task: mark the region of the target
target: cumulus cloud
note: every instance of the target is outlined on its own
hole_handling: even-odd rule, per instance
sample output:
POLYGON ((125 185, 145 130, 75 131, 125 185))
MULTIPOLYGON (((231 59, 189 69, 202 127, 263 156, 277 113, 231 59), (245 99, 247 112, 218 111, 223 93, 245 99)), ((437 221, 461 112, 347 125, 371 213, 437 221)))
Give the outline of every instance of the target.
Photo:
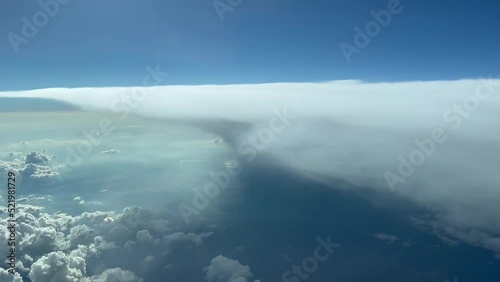
MULTIPOLYGON (((50 178, 59 176, 59 171, 63 169, 65 165, 52 165, 48 163, 53 159, 46 154, 34 151, 22 157, 9 160, 0 160, 0 170, 5 172, 10 171, 14 171, 18 172, 25 178, 29 179, 50 178)), ((9 156, 15 156, 20 154, 11 153, 9 156)))
POLYGON ((8 272, 9 271, 2 268, 0 268, 0 281, 9 282, 23 282, 22 278, 19 273, 15 273, 13 276, 13 274, 8 272))
POLYGON ((148 243, 152 242, 154 238, 151 235, 148 230, 141 230, 136 233, 137 241, 141 243, 148 243))
POLYGON ((154 238, 159 238, 169 230, 169 226, 168 221, 160 217, 149 210, 141 208, 126 208, 113 219, 111 223, 103 227, 105 229, 109 232, 106 237, 113 241, 118 245, 123 245, 130 241, 135 241, 138 237, 137 233, 140 232, 139 236, 142 240, 146 231, 154 238))
POLYGON ((42 257, 33 264, 29 273, 30 279, 34 282, 51 282, 55 281, 66 282, 79 282, 85 277, 86 271, 85 259, 80 257, 67 256, 66 254, 60 251, 52 252, 42 257))
POLYGON ((34 282, 88 282, 142 282, 143 280, 135 275, 133 272, 119 268, 108 269, 101 273, 90 277, 86 277, 86 265, 84 257, 79 256, 80 252, 73 252, 69 255, 59 251, 50 253, 42 257, 33 264, 29 273, 29 278, 34 282))
MULTIPOLYGON (((498 121, 500 117, 500 79, 468 79, 453 81, 403 82, 393 83, 365 83, 353 80, 316 83, 284 83, 227 85, 165 86, 149 88, 144 99, 132 100, 134 108, 122 101, 123 95, 128 95, 130 88, 42 89, 38 90, 0 93, 3 97, 42 97, 61 100, 88 110, 110 111, 121 117, 133 114, 182 122, 217 129, 226 142, 231 142, 243 159, 251 159, 251 147, 246 147, 250 136, 257 136, 261 129, 269 125, 278 110, 281 119, 288 114, 295 117, 264 148, 276 161, 302 174, 328 183, 335 178, 350 183, 349 187, 363 187, 372 189, 382 194, 390 192, 385 174, 389 171, 397 173, 401 157, 407 160, 415 150, 421 150, 417 143, 430 139, 435 129, 442 129, 448 140, 436 146, 432 154, 426 157, 423 164, 416 167, 409 177, 400 182, 394 194, 412 201, 440 219, 429 222, 452 240, 464 240, 498 252, 496 240, 500 237, 498 221, 500 193, 500 175, 495 170, 500 164, 498 121), (220 120, 235 122, 240 125, 239 130, 228 130, 220 120), (240 106, 243 99, 246 106, 240 106)), ((135 238, 138 229, 132 234, 125 232, 127 238, 135 238)), ((119 237, 121 227, 117 227, 115 236, 119 237)))
POLYGON ((71 228, 68 236, 67 237, 71 246, 85 245, 89 245, 94 239, 97 233, 96 230, 93 229, 87 226, 82 224, 83 225, 78 225, 71 228))
MULTIPOLYGON (((235 260, 219 255, 211 260, 211 264, 203 269, 206 273, 205 279, 209 282, 243 282, 252 281, 253 274, 251 272, 249 266, 241 265, 239 261, 235 260)), ((258 282, 261 280, 254 280, 253 281, 258 282)))
POLYGON ((25 159, 25 163, 27 164, 31 163, 34 164, 45 163, 49 161, 50 159, 51 158, 47 155, 39 152, 34 151, 26 155, 25 159))
POLYGON ((73 202, 74 202, 79 205, 81 205, 85 204, 85 201, 80 197, 75 197, 74 199, 73 197, 73 202))
POLYGON ((56 177, 59 173, 51 167, 47 166, 38 165, 30 163, 28 163, 24 168, 20 170, 22 175, 25 177, 38 178, 45 178, 56 177))
MULTIPOLYGON (((143 208, 126 208, 119 212, 107 212, 101 211, 87 212, 77 215, 70 215, 60 212, 53 214, 46 213, 44 208, 34 205, 18 204, 17 216, 18 226, 16 233, 19 242, 17 271, 36 282, 51 281, 72 281, 91 282, 95 281, 118 282, 128 281, 135 282, 143 281, 140 274, 145 274, 144 264, 134 263, 138 261, 144 261, 152 273, 166 273, 167 268, 159 262, 172 252, 177 252, 181 255, 189 248, 194 251, 201 246, 203 239, 213 233, 185 233, 179 232, 169 226, 168 222, 159 214, 143 208), (136 260, 129 259, 132 254, 136 260)), ((0 244, 7 245, 8 232, 0 232, 0 244)), ((7 218, 1 218, 0 225, 7 226, 7 218)), ((168 271, 179 271, 184 266, 176 264, 179 270, 168 268, 168 271)), ((6 247, 0 250, 0 255, 6 256, 6 247)), ((179 255, 169 256, 176 261, 179 255)), ((8 281, 1 279, 4 273, 0 272, 0 281, 8 281)), ((13 280, 17 282, 23 280, 13 280)))
POLYGON ((94 276, 89 279, 84 281, 91 282, 141 282, 144 280, 140 278, 139 278, 132 272, 125 270, 120 269, 122 268, 114 268, 112 269, 108 269, 106 270, 102 273, 98 275, 94 276))
POLYGON ((374 237, 380 240, 384 240, 389 242, 387 243, 393 243, 393 242, 398 240, 399 238, 397 236, 390 234, 382 233, 378 233, 374 235, 374 237))

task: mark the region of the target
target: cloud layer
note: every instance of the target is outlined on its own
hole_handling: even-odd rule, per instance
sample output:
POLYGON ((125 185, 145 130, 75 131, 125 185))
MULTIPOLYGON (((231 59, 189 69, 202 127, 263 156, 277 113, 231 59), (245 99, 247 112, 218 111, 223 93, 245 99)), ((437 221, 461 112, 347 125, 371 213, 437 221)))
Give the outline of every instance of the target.
MULTIPOLYGON (((276 110, 287 113, 295 117, 283 132, 274 136, 261 150, 283 165, 294 169, 299 173, 327 182, 337 179, 346 181, 359 191, 374 190, 381 194, 392 193, 410 200, 424 208, 431 214, 426 217, 415 217, 414 223, 437 233, 500 253, 500 227, 497 220, 500 209, 497 203, 500 199, 500 174, 495 172, 500 165, 498 120, 500 120, 500 79, 471 79, 470 80, 386 83, 365 83, 358 81, 339 81, 319 83, 285 83, 241 85, 166 86, 147 88, 105 88, 49 89, 0 93, 0 97, 39 97, 60 100, 87 110, 113 112, 117 119, 125 119, 131 114, 193 125, 219 134, 232 144, 241 157, 251 159, 251 155, 240 146, 262 132, 276 114, 276 110), (430 155, 418 144, 428 144, 437 128, 446 134, 446 141, 435 144, 430 155), (408 161, 419 156, 425 156, 407 177, 400 170, 409 170, 402 160, 408 161), (392 192, 388 184, 387 171, 400 178, 392 192), (224 126, 229 122, 238 128, 224 126)), ((130 237, 146 243, 151 237, 139 227, 132 235, 116 226, 112 241, 123 245, 130 237)), ((35 155, 28 158, 38 161, 44 159, 35 155)))

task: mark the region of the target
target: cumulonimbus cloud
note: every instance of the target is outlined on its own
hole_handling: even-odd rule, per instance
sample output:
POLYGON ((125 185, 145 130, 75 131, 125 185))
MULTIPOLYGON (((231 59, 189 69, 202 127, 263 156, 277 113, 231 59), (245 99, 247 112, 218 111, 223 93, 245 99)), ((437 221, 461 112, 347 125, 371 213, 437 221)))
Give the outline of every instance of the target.
MULTIPOLYGON (((354 80, 313 83, 286 83, 219 85, 136 87, 49 89, 0 93, 0 97, 34 97, 60 100, 90 111, 104 111, 117 113, 117 118, 125 118, 130 114, 182 122, 203 126, 229 121, 244 125, 244 130, 219 133, 231 136, 235 149, 250 136, 257 134, 260 128, 268 125, 277 110, 294 116, 292 122, 265 147, 265 152, 276 160, 306 175, 327 181, 332 178, 342 179, 357 187, 368 187, 383 193, 393 190, 396 195, 407 198, 424 207, 434 214, 434 218, 427 223, 453 237, 500 253, 500 227, 497 220, 500 209, 497 203, 500 199, 500 175, 496 172, 500 164, 500 132, 497 127, 500 117, 500 79, 480 79, 442 81, 382 83, 365 83, 354 80), (437 129, 444 141, 429 145, 437 129), (394 186, 389 188, 387 175, 391 175, 394 186), (416 166, 410 163, 417 157, 421 157, 416 166)), ((239 150, 243 158, 249 157, 239 150)))

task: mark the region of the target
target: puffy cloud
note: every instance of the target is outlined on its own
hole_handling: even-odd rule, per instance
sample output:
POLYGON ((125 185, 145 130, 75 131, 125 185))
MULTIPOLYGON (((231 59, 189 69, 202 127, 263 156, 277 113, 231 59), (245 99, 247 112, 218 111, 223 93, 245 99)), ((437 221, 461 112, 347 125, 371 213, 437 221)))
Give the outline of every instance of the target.
POLYGON ((78 204, 81 205, 85 204, 85 201, 80 197, 76 197, 73 199, 73 203, 74 202, 78 204))
POLYGON ((167 220, 152 212, 146 209, 136 207, 134 208, 125 208, 122 212, 107 220, 109 224, 100 225, 101 230, 107 230, 106 238, 120 246, 121 246, 130 241, 134 241, 138 239, 137 233, 141 231, 143 234, 145 230, 154 238, 159 238, 169 230, 169 224, 167 220))
POLYGON ((105 225, 111 221, 110 219, 114 218, 117 214, 114 212, 94 211, 96 212, 85 212, 80 215, 73 218, 69 217, 69 219, 73 219, 80 222, 85 223, 89 223, 87 224, 102 226, 100 225, 105 225))
POLYGON ((155 261, 155 257, 153 256, 147 256, 144 258, 144 262, 146 263, 150 263, 155 261))
POLYGON ((78 225, 71 228, 70 231, 69 235, 67 237, 69 240, 71 246, 86 245, 94 241, 97 231, 87 226, 88 225, 81 224, 83 225, 78 225))
POLYGON ((392 243, 397 240, 400 239, 396 236, 391 234, 381 233, 376 233, 378 234, 374 234, 374 238, 375 237, 380 240, 385 240, 389 242, 387 243, 392 243))
POLYGON ((151 235, 148 230, 140 230, 142 231, 138 231, 136 234, 137 241, 141 243, 147 243, 152 242, 154 238, 151 235))
POLYGON ((23 252, 30 253, 41 254, 53 251, 54 250, 63 250, 67 248, 67 245, 64 234, 61 229, 61 227, 64 223, 52 218, 49 214, 42 212, 43 208, 35 206, 18 204, 17 209, 17 213, 18 229, 16 230, 20 248, 23 252))
MULTIPOLYGON (((500 79, 475 80, 384 83, 364 83, 360 81, 341 81, 318 83, 282 83, 247 85, 166 86, 148 89, 148 98, 140 106, 129 109, 132 113, 144 116, 174 120, 194 120, 201 117, 206 123, 224 120, 234 121, 244 125, 240 131, 220 130, 225 142, 237 147, 269 123, 274 109, 286 106, 287 112, 298 117, 266 146, 266 151, 277 161, 294 169, 307 176, 331 183, 332 178, 343 180, 351 187, 369 187, 379 193, 365 193, 382 200, 389 189, 383 172, 397 170, 400 156, 406 157, 417 148, 415 140, 429 138, 433 129, 444 128, 449 138, 447 142, 436 147, 435 152, 393 193, 398 197, 406 198, 438 217, 427 221, 430 230, 450 243, 459 240, 498 252, 499 228, 497 216, 500 212, 498 204, 500 175, 493 169, 499 165, 500 156, 497 149, 500 137, 496 130, 500 114, 500 95, 491 95, 486 102, 480 101, 476 110, 467 113, 471 116, 459 118, 452 106, 464 106, 464 100, 473 103, 478 89, 485 95, 491 90, 499 91, 500 79), (241 98, 252 94, 252 99, 241 109, 241 98), (445 119, 446 113, 451 114, 460 124, 445 119)), ((108 240, 120 246, 138 239, 137 233, 146 229, 153 238, 160 238, 170 230, 168 224, 150 216, 147 212, 130 210, 119 214, 92 218, 99 227, 98 232, 110 231, 108 240), (137 219, 143 217, 147 223, 137 219)), ((113 110, 113 106, 130 88, 45 89, 32 91, 0 93, 0 96, 41 97, 59 99, 90 110, 113 110)), ((50 175, 40 164, 32 163, 26 173, 37 176, 50 175)), ((27 163, 11 161, 0 163, 0 167, 13 166, 23 169, 27 163)), ((167 242, 171 241, 177 235, 171 235, 167 242)))
POLYGON ((8 272, 9 271, 2 268, 0 268, 0 281, 5 282, 23 282, 22 278, 19 273, 17 273, 13 274, 8 272))
MULTIPOLYGON (((18 227, 16 231, 19 246, 17 271, 34 281, 79 281, 83 282, 98 281, 143 281, 139 277, 150 272, 164 275, 168 272, 184 275, 184 262, 192 260, 191 256, 199 252, 203 239, 211 235, 211 232, 191 233, 176 232, 160 214, 141 208, 126 208, 119 212, 107 212, 101 211, 87 212, 77 215, 71 215, 61 212, 51 214, 46 212, 43 207, 18 203, 17 212, 18 227), (132 255, 145 264, 138 264, 128 259, 132 255), (168 259, 170 267, 165 269, 166 264, 161 263, 168 259)), ((8 231, 0 232, 0 244, 7 245, 8 231)), ((7 226, 7 218, 1 218, 0 225, 7 226)), ((6 256, 6 248, 1 248, 0 256, 6 256)), ((5 206, 0 208, 5 213, 5 206)), ((201 265, 199 265, 200 273, 201 278, 201 265)))
POLYGON ((136 207, 132 208, 125 208, 119 215, 116 220, 115 224, 119 225, 123 225, 131 229, 137 230, 141 228, 151 230, 157 232, 166 232, 168 229, 168 221, 159 217, 149 210, 143 208, 136 207))
POLYGON ((33 251, 40 252, 44 252, 56 249, 56 250, 65 249, 66 247, 63 233, 57 231, 55 227, 51 226, 30 226, 25 223, 21 223, 20 226, 21 230, 24 234, 20 243, 21 249, 29 252, 33 251))
POLYGON ((107 269, 102 273, 98 275, 94 276, 87 280, 89 282, 141 282, 144 280, 140 278, 139 278, 132 272, 125 270, 120 269, 122 268, 115 268, 111 269, 107 269))
POLYGON ((16 171, 20 173, 23 177, 28 178, 36 179, 43 178, 50 178, 59 176, 59 171, 63 169, 65 165, 50 165, 49 163, 51 159, 48 155, 35 151, 34 151, 21 158, 16 158, 9 161, 0 160, 0 170, 6 171, 16 171))
POLYGON ((56 252, 52 252, 42 257, 33 264, 29 273, 30 279, 34 282, 52 282, 56 281, 61 282, 80 282, 85 277, 86 269, 85 258, 73 256, 68 256, 60 250, 56 252))
MULTIPOLYGON (((355 80, 314 83, 280 83, 225 85, 167 86, 148 88, 148 95, 139 107, 129 107, 131 113, 144 116, 174 120, 204 120, 203 127, 208 121, 220 126, 220 119, 246 124, 245 129, 236 132, 220 130, 221 136, 236 148, 269 124, 274 109, 281 109, 281 119, 288 114, 297 117, 266 146, 266 150, 277 162, 287 165, 305 175, 329 183, 333 178, 341 180, 353 187, 369 187, 384 195, 389 189, 384 173, 398 171, 399 156, 406 158, 418 148, 414 141, 430 138, 434 129, 442 128, 449 140, 436 147, 435 152, 408 178, 395 191, 396 196, 408 199, 435 214, 439 213, 441 218, 437 223, 444 232, 457 239, 471 237, 455 231, 464 230, 471 234, 490 234, 494 239, 499 237, 500 227, 497 223, 500 175, 493 169, 499 166, 500 156, 497 149, 500 137, 493 129, 497 127, 500 116, 500 96, 493 94, 500 89, 500 79, 468 79, 453 81, 430 81, 370 83, 355 80), (241 109, 241 98, 251 96, 251 100, 241 109), (479 149, 470 151, 471 145, 479 149)), ((131 88, 118 88, 44 89, 29 91, 0 93, 3 97, 42 97, 61 100, 85 109, 115 111, 113 107, 131 88)), ((497 250, 490 237, 474 235, 473 241, 481 240, 480 245, 497 250)))
MULTIPOLYGON (((55 177, 59 174, 55 169, 54 171, 54 167, 46 166, 39 165, 31 163, 28 163, 24 168, 20 170, 22 175, 25 177, 38 178, 46 178, 55 177)), ((56 169, 58 168, 57 166, 56 169)))
MULTIPOLYGON (((249 266, 245 266, 241 265, 239 261, 235 260, 219 255, 211 260, 211 264, 203 269, 206 273, 205 279, 210 282, 243 282, 252 281, 253 274, 251 272, 249 266)), ((260 280, 255 280, 253 281, 257 282, 260 280)))
POLYGON ((31 163, 34 164, 47 163, 50 159, 51 158, 47 155, 39 152, 34 151, 26 155, 25 159, 25 163, 27 164, 31 163))
POLYGON ((96 236, 90 244, 86 245, 78 245, 76 249, 71 250, 70 254, 73 256, 84 257, 82 258, 95 257, 100 257, 104 251, 113 250, 111 249, 115 249, 118 247, 112 242, 107 242, 103 236, 96 236))

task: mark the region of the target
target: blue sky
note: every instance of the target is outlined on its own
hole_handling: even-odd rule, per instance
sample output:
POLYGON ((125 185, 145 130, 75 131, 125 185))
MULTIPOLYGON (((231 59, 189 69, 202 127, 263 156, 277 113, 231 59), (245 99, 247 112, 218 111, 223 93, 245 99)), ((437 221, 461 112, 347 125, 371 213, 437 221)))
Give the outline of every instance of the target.
POLYGON ((19 45, 19 53, 15 53, 7 36, 11 32, 21 35, 23 16, 32 21, 34 13, 42 10, 37 1, 6 1, 0 12, 0 90, 15 90, 54 87, 117 86, 141 85, 146 66, 160 65, 162 71, 171 73, 165 84, 248 83, 288 81, 318 81, 344 79, 360 79, 368 81, 396 81, 456 79, 492 75, 499 78, 500 46, 500 16, 500 1, 459 1, 401 0, 402 13, 392 16, 391 20, 360 54, 353 55, 351 63, 347 62, 339 46, 341 42, 353 43, 355 25, 364 28, 373 18, 369 11, 387 9, 388 0, 343 1, 321 0, 245 0, 231 11, 225 13, 223 22, 218 16, 211 0, 145 0, 141 1, 119 0, 97 0, 73 1, 60 6, 58 10, 28 43, 19 45))

